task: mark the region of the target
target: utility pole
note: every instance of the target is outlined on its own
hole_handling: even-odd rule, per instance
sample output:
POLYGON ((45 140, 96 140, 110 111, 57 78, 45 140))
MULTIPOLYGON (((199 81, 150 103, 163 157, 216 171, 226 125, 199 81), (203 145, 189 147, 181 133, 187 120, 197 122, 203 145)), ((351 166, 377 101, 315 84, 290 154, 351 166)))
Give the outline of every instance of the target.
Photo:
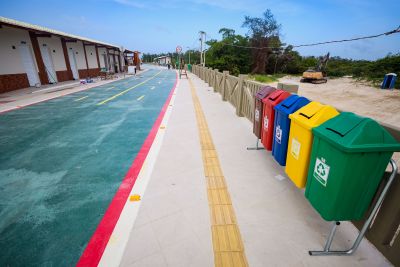
POLYGON ((191 51, 189 47, 185 47, 188 49, 189 57, 189 63, 187 64, 190 64, 190 57, 191 51))
POLYGON ((206 33, 203 31, 201 31, 199 32, 200 36, 200 40, 199 38, 200 42, 200 64, 204 67, 205 65, 203 57, 203 44, 205 36, 206 33))
POLYGON ((204 51, 204 55, 203 66, 204 68, 206 61, 206 51, 209 49, 205 49, 204 51))

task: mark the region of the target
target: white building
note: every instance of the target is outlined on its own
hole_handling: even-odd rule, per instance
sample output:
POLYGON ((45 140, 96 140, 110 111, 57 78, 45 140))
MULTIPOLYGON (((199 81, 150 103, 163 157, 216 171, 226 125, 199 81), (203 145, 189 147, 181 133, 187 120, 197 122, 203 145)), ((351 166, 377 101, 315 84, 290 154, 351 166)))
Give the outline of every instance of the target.
POLYGON ((165 66, 168 64, 171 64, 171 57, 167 56, 161 56, 156 58, 155 57, 154 62, 160 65, 165 66))
POLYGON ((119 47, 114 45, 66 33, 39 26, 26 23, 2 17, 0 17, 0 93, 28 87, 98 76, 100 71, 103 70, 114 72, 119 72, 124 69, 125 61, 119 47))

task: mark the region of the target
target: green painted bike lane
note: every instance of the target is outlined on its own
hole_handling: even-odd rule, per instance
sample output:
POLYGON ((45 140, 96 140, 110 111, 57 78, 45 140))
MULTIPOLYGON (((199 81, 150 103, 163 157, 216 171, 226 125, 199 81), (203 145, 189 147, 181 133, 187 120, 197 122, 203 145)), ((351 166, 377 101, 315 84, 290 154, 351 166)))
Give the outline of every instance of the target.
POLYGON ((0 266, 70 266, 76 263, 104 213, 157 117, 175 82, 175 71, 148 70, 141 78, 133 77, 5 113, 0 114, 0 247, 0 266), (98 104, 125 90, 125 93, 103 104, 98 104))

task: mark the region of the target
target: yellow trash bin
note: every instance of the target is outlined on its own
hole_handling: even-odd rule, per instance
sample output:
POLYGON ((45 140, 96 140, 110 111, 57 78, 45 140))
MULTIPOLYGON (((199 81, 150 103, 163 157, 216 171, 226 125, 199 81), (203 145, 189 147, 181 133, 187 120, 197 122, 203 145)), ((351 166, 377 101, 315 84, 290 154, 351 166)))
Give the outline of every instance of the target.
POLYGON ((297 111, 289 115, 291 121, 288 150, 285 171, 289 177, 297 187, 304 188, 306 184, 307 175, 313 139, 312 128, 316 127, 339 114, 337 110, 331 106, 322 104, 314 101, 308 104, 297 111))

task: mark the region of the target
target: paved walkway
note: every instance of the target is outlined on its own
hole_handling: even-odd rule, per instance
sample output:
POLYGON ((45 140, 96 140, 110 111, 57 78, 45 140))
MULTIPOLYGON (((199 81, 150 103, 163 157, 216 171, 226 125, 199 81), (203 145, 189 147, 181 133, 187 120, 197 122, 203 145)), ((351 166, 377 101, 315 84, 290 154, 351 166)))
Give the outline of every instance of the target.
MULTIPOLYGON (((307 250, 323 248, 331 224, 323 221, 304 197, 304 191, 297 189, 286 176, 283 169, 273 159, 270 153, 265 151, 248 151, 245 147, 254 145, 255 138, 252 132, 252 125, 247 119, 236 117, 234 109, 200 79, 190 74, 212 141, 219 159, 220 166, 225 178, 227 192, 230 197, 238 227, 244 247, 244 254, 249 266, 391 266, 386 260, 368 241, 364 239, 355 255, 347 257, 310 257, 307 250)), ((204 149, 199 133, 194 104, 188 80, 181 79, 177 89, 174 103, 161 146, 147 187, 140 203, 140 208, 129 237, 120 265, 127 266, 214 266, 214 256, 218 251, 212 229, 213 222, 210 217, 212 199, 207 197, 207 190, 210 185, 207 181, 207 166, 203 167, 204 149)), ((351 223, 344 223, 340 226, 333 244, 332 249, 348 249, 358 232, 351 223)), ((216 257, 215 265, 221 264, 216 257)))

